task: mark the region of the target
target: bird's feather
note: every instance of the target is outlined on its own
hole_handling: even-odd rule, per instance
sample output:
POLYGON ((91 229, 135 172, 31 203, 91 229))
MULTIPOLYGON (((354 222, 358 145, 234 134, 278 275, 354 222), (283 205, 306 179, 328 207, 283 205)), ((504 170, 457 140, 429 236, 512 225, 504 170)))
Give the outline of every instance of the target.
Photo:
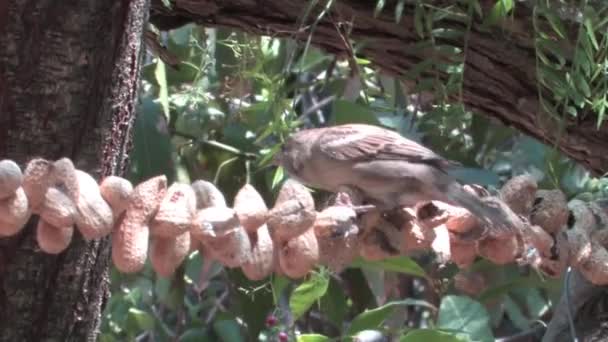
POLYGON ((332 127, 324 130, 318 141, 318 149, 328 157, 336 160, 349 161, 392 160, 400 160, 409 162, 430 164, 444 170, 457 164, 443 158, 429 149, 394 132, 374 126, 352 124, 332 127))

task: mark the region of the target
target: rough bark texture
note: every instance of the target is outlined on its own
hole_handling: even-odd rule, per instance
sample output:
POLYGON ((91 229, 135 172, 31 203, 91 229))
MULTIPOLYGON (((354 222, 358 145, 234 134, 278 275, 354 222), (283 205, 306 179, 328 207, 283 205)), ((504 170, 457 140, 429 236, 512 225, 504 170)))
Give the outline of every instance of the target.
MULTIPOLYGON (((555 144, 566 154, 597 175, 608 171, 608 155, 603 144, 608 140, 608 123, 596 130, 596 117, 592 115, 581 115, 577 121, 569 120, 564 131, 560 130, 560 124, 539 109, 531 12, 518 5, 514 21, 492 32, 484 32, 478 24, 474 24, 468 37, 464 83, 462 100, 469 109, 485 114, 547 143, 555 144)), ((361 53, 372 59, 380 68, 392 74, 403 75, 415 64, 430 57, 428 50, 414 49, 414 44, 421 42, 414 28, 413 8, 406 6, 400 24, 395 23, 394 16, 395 1, 387 1, 384 12, 375 19, 373 15, 376 1, 351 1, 336 1, 330 12, 318 24, 312 33, 312 43, 332 53, 347 55, 347 46, 343 37, 338 32, 338 27, 347 27, 353 40, 366 43, 361 53)), ((208 26, 229 27, 256 34, 295 38, 305 40, 311 33, 311 25, 325 2, 321 1, 307 22, 301 28, 297 23, 310 2, 298 0, 265 1, 245 0, 174 0, 171 11, 163 6, 161 0, 152 0, 151 21, 164 30, 192 21, 208 26)), ((464 41, 441 41, 460 47, 464 47, 464 41)), ((493 5, 495 1, 481 1, 482 5, 493 5)), ((454 22, 454 26, 464 27, 464 23, 454 22)), ((565 47, 565 51, 571 51, 573 47, 565 47)))
MULTIPOLYGON (((99 176, 124 170, 130 142, 140 70, 142 32, 150 4, 145 0, 121 1, 52 1, 16 0, 0 2, 0 126, 0 159, 11 158, 24 166, 29 159, 39 156, 51 159, 70 157, 79 168, 99 176)), ((86 242, 77 233, 68 250, 54 257, 40 251, 35 240, 35 218, 15 237, 0 239, 0 341, 87 341, 96 339, 104 304, 109 295, 108 274, 110 244, 108 239, 86 242)))

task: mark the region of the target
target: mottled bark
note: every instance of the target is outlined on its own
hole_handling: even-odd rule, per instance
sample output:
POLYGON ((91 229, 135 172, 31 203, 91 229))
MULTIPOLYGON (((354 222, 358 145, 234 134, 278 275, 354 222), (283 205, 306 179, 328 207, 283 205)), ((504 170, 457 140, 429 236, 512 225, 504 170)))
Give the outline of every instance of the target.
MULTIPOLYGON (((298 0, 255 1, 251 0, 175 0, 170 10, 165 7, 160 0, 152 0, 151 21, 162 28, 170 28, 192 21, 211 27, 229 27, 252 33, 305 40, 312 33, 312 44, 336 54, 346 55, 347 49, 344 38, 338 32, 338 27, 342 27, 343 32, 350 31, 348 38, 365 45, 361 52, 382 69, 394 75, 404 75, 417 63, 430 57, 428 49, 414 48, 420 40, 414 27, 413 7, 406 5, 400 23, 396 23, 394 13, 395 1, 387 1, 383 13, 374 18, 374 7, 377 1, 336 1, 331 11, 311 30, 312 24, 325 2, 321 0, 302 27, 297 24, 310 2, 298 0)), ((608 171, 608 157, 604 146, 608 138, 608 123, 596 130, 596 115, 580 115, 577 120, 569 119, 564 130, 560 130, 560 124, 539 108, 536 68, 531 11, 518 4, 514 19, 491 31, 483 30, 478 23, 473 24, 471 32, 467 36, 466 62, 462 100, 469 109, 489 116, 547 143, 555 144, 566 154, 597 175, 608 171)), ((464 41, 457 39, 443 39, 439 42, 464 48, 464 41)), ((446 23, 464 30, 466 24, 456 21, 446 23)), ((496 1, 481 1, 482 5, 492 6, 496 1)), ((564 53, 572 52, 572 46, 564 46, 564 53)), ((445 79, 448 75, 440 74, 440 78, 445 79)))
MULTIPOLYGON (((131 128, 134 120, 141 59, 141 37, 149 6, 146 0, 120 1, 52 1, 17 0, 0 2, 0 126, 0 159, 9 158, 17 161, 23 167, 29 159, 39 156, 51 159, 70 157, 78 167, 98 177, 124 170, 131 137, 131 128)), ((68 250, 56 256, 41 253, 35 240, 36 219, 32 219, 23 231, 14 237, 0 239, 0 341, 84 341, 96 339, 104 305, 109 295, 108 273, 110 245, 108 239, 86 242, 77 233, 68 250)))

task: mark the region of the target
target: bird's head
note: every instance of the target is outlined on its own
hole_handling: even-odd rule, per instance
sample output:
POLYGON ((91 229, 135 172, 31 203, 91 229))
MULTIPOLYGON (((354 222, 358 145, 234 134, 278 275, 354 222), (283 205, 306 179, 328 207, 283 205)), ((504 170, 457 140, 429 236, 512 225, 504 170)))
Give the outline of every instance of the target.
POLYGON ((291 176, 297 178, 300 172, 300 170, 306 159, 310 154, 310 149, 313 142, 305 130, 289 136, 277 152, 273 158, 272 163, 274 165, 283 167, 286 172, 291 176))

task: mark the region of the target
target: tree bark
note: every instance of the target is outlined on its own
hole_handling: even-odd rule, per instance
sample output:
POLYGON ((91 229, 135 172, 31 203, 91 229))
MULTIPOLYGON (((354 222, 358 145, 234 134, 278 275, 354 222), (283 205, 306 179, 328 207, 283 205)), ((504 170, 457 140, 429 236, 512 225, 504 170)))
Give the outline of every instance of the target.
MULTIPOLYGON (((141 38, 149 7, 148 0, 116 1, 101 1, 87 0, 79 2, 17 0, 0 2, 0 122, 0 157, 15 160, 23 167, 32 157, 42 157, 53 160, 63 157, 70 157, 77 167, 99 177, 124 171, 131 142, 131 128, 134 122, 142 51, 141 38)), ((104 305, 109 295, 108 273, 110 244, 108 238, 87 242, 76 232, 69 248, 57 256, 41 252, 35 240, 36 219, 34 217, 17 236, 0 239, 0 341, 84 341, 96 339, 104 305)))
MULTIPOLYGON (((334 54, 348 55, 348 47, 344 38, 366 43, 360 53, 369 58, 384 71, 399 76, 404 76, 414 65, 430 57, 428 49, 413 48, 420 40, 414 28, 414 8, 406 6, 401 21, 396 24, 394 13, 395 1, 387 1, 383 12, 374 18, 375 1, 336 1, 329 13, 322 18, 316 26, 312 25, 325 2, 320 2, 302 26, 297 24, 311 2, 294 0, 268 0, 263 2, 250 0, 174 0, 171 9, 166 8, 160 0, 152 0, 151 22, 163 29, 169 29, 191 21, 210 27, 228 27, 260 35, 267 35, 305 40, 312 34, 312 44, 334 54), (347 27, 340 35, 337 29, 341 27, 347 27)), ((467 36, 464 81, 461 100, 468 109, 484 114, 546 143, 558 146, 561 151, 580 163, 597 176, 608 171, 608 156, 605 152, 605 143, 608 139, 608 125, 604 124, 597 130, 597 115, 580 113, 577 119, 568 118, 563 129, 560 122, 544 112, 539 105, 536 65, 531 11, 518 4, 514 19, 490 32, 483 29, 479 23, 473 23, 471 31, 467 36)), ((466 45, 462 39, 444 39, 441 43, 462 48, 466 45)), ((466 25, 459 21, 447 23, 464 31, 466 25)), ((481 1, 482 5, 493 5, 495 1, 481 1)), ((437 74, 441 79, 446 80, 447 74, 437 74)), ((573 51, 571 47, 564 47, 566 51, 573 51)))

